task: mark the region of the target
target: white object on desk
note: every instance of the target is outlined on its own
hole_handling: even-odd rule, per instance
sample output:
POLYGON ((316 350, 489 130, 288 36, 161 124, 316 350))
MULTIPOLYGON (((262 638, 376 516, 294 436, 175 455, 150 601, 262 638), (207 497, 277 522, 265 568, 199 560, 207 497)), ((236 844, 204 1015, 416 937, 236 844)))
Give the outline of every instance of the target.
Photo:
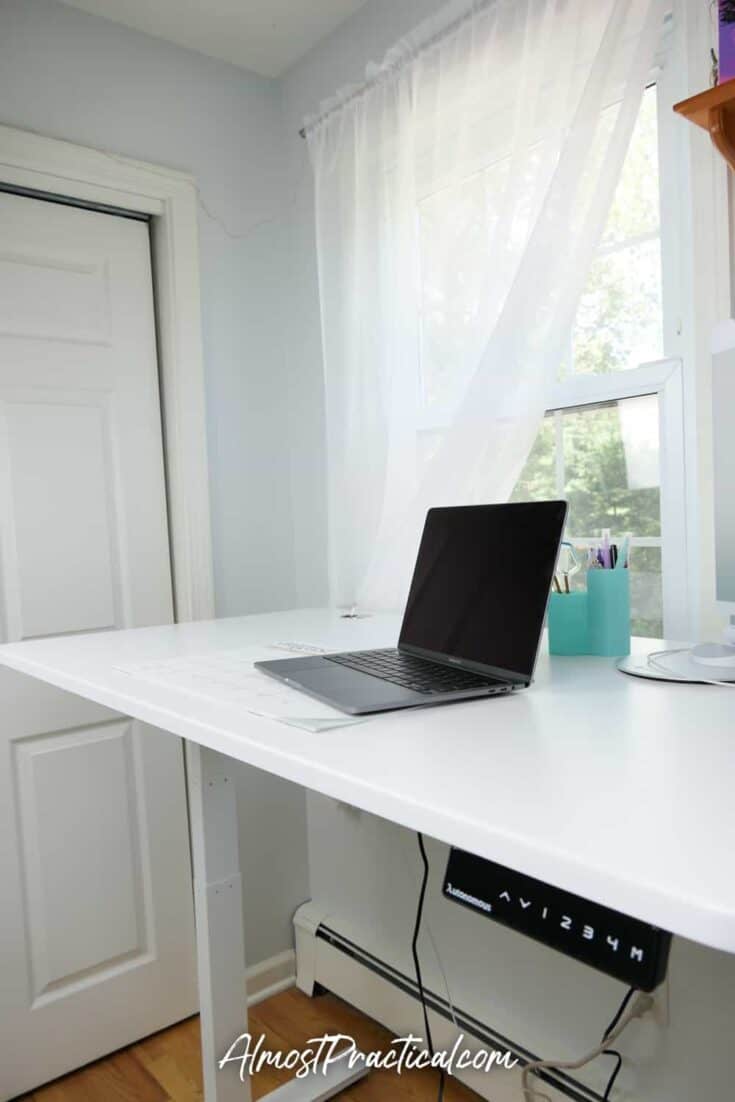
MULTIPOLYGON (((306 638, 334 650, 394 644, 399 622, 390 616, 347 621, 328 611, 306 611, 31 642, 0 648, 0 662, 188 738, 203 761, 191 801, 214 804, 194 822, 200 967, 203 991, 212 997, 202 1002, 209 1101, 243 1097, 243 1086, 223 1072, 212 1084, 216 1038, 241 1031, 245 1012, 235 1014, 237 993, 230 976, 243 983, 244 963, 221 931, 236 930, 241 917, 238 891, 227 893, 229 913, 216 928, 208 910, 215 885, 239 875, 235 852, 213 874, 201 854, 222 853, 223 839, 234 837, 234 805, 224 783, 204 788, 207 770, 218 776, 223 755, 245 762, 715 948, 735 953, 735 880, 729 873, 735 836, 733 698, 728 690, 694 685, 665 686, 620 676, 611 659, 541 657, 533 687, 511 696, 377 716, 363 726, 313 735, 242 711, 230 701, 207 698, 121 673, 116 666, 197 656, 250 647, 275 638, 306 638), (223 956, 229 960, 227 977, 217 979, 223 956), (705 746, 701 737, 702 722, 707 724, 705 746)), ((638 650, 650 650, 654 641, 638 640, 638 650)))
POLYGON ((270 678, 252 667, 254 662, 269 656, 267 648, 261 646, 210 654, 198 655, 121 665, 116 668, 134 678, 174 690, 192 694, 215 703, 227 702, 247 713, 261 716, 314 733, 364 722, 367 717, 351 717, 330 706, 270 678))
POLYGON ((721 646, 718 644, 701 644, 699 648, 673 648, 648 654, 633 654, 617 661, 619 671, 633 676, 656 681, 680 682, 718 686, 727 683, 735 686, 735 668, 731 665, 697 660, 693 651, 700 649, 707 650, 721 646))
POLYGON ((735 645, 715 643, 704 643, 691 648, 691 658, 698 664, 713 667, 717 670, 728 669, 735 670, 735 645))

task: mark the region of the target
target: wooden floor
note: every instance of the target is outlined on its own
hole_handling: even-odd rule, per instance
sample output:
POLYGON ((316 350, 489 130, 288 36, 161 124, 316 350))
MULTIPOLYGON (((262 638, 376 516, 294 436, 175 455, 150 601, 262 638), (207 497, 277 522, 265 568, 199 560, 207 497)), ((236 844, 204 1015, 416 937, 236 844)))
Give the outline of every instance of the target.
MULTIPOLYGON (((200 1061, 199 1022, 195 1016, 22 1097, 25 1102, 203 1102, 200 1061)), ((286 1051, 304 1046, 309 1038, 336 1031, 351 1035, 359 1046, 370 1051, 387 1049, 391 1039, 389 1032, 331 994, 311 999, 294 988, 258 1004, 249 1013, 250 1032, 255 1038, 263 1032, 266 1046, 273 1051, 286 1051)), ((340 1095, 341 1099, 359 1102, 432 1102, 436 1099, 438 1080, 436 1071, 409 1071, 400 1076, 390 1071, 375 1072, 340 1095)), ((290 1073, 266 1068, 253 1079, 253 1096, 258 1099, 290 1078, 290 1073)), ((452 1079, 445 1090, 445 1102, 478 1102, 478 1096, 452 1079)))

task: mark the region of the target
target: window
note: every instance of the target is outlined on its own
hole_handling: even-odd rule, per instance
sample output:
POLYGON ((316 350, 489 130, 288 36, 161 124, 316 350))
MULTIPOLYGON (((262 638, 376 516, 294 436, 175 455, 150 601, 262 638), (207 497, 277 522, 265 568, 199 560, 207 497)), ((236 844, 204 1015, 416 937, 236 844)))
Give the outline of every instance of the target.
MULTIPOLYGON (((658 157, 657 90, 655 84, 646 90, 614 202, 582 295, 554 398, 515 490, 514 501, 563 496, 570 502, 567 538, 583 549, 608 528, 617 539, 631 533, 631 596, 633 633, 646 636, 686 634, 684 601, 677 594, 677 564, 684 561, 683 468, 680 364, 665 359, 658 157)), ((577 585, 584 584, 584 574, 577 575, 577 585)))
MULTIPOLYGON (((657 101, 667 95, 654 83, 646 89, 612 206, 583 290, 547 415, 513 494, 513 501, 564 496, 571 503, 566 537, 583 550, 607 528, 619 540, 631 534, 632 629, 636 635, 687 638, 690 632, 686 567, 682 374, 680 360, 666 357, 677 325, 670 316, 678 295, 672 266, 662 266, 661 180, 676 180, 675 171, 659 172, 660 156, 669 164, 671 140, 660 146, 659 133, 669 133, 657 101)), ((482 313, 486 298, 486 212, 497 208, 507 180, 508 160, 501 158, 466 179, 428 195, 419 205, 418 226, 421 243, 421 412, 418 428, 419 462, 425 462, 436 450, 464 383, 461 366, 474 364, 496 319, 482 313), (452 239, 452 271, 446 273, 446 234, 452 239)), ((511 246, 495 262, 491 280, 505 262, 500 278, 506 279, 519 255, 511 246)), ((514 225, 505 236, 513 244, 514 225)), ((670 229, 665 244, 671 253, 670 229)))

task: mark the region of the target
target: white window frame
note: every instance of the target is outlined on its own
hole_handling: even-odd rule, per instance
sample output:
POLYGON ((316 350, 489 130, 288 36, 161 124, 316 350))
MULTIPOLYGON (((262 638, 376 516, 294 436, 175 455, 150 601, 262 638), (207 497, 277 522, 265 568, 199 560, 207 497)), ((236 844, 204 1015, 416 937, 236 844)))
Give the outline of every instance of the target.
POLYGON ((709 135, 674 114, 673 105, 710 85, 710 47, 715 45, 716 27, 709 5, 687 0, 669 0, 673 15, 657 82, 659 111, 659 152, 661 180, 672 183, 661 192, 665 354, 682 361, 685 477, 682 493, 686 503, 687 531, 687 565, 690 595, 689 629, 678 637, 686 641, 718 636, 723 624, 715 604, 711 412, 711 338, 714 325, 732 315, 730 214, 728 201, 729 169, 712 145, 709 135))

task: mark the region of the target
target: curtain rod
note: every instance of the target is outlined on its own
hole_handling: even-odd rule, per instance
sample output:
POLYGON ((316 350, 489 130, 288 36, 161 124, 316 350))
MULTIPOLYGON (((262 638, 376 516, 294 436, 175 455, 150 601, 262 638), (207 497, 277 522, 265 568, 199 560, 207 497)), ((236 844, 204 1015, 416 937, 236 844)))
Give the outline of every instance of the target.
POLYGON ((364 94, 383 79, 400 68, 409 60, 438 43, 445 37, 453 33, 480 11, 495 5, 499 0, 484 0, 484 2, 471 3, 469 9, 450 21, 441 29, 426 39, 391 68, 382 68, 372 77, 366 80, 338 102, 328 108, 324 113, 300 128, 298 134, 304 140, 309 132, 346 105, 364 94))
MULTIPOLYGON (((382 69, 372 77, 366 80, 343 99, 331 106, 322 114, 300 128, 298 134, 302 139, 306 139, 308 133, 353 100, 361 96, 390 73, 398 69, 400 65, 396 65, 389 69, 382 69)), ((444 28, 428 38, 425 42, 419 45, 405 60, 409 59, 424 50, 430 48, 443 38, 458 30, 461 25, 469 20, 478 12, 495 4, 498 0, 485 0, 485 2, 473 4, 470 9, 447 24, 444 28)), ((667 5, 665 10, 663 23, 665 32, 669 30, 673 17, 671 8, 667 5)))

